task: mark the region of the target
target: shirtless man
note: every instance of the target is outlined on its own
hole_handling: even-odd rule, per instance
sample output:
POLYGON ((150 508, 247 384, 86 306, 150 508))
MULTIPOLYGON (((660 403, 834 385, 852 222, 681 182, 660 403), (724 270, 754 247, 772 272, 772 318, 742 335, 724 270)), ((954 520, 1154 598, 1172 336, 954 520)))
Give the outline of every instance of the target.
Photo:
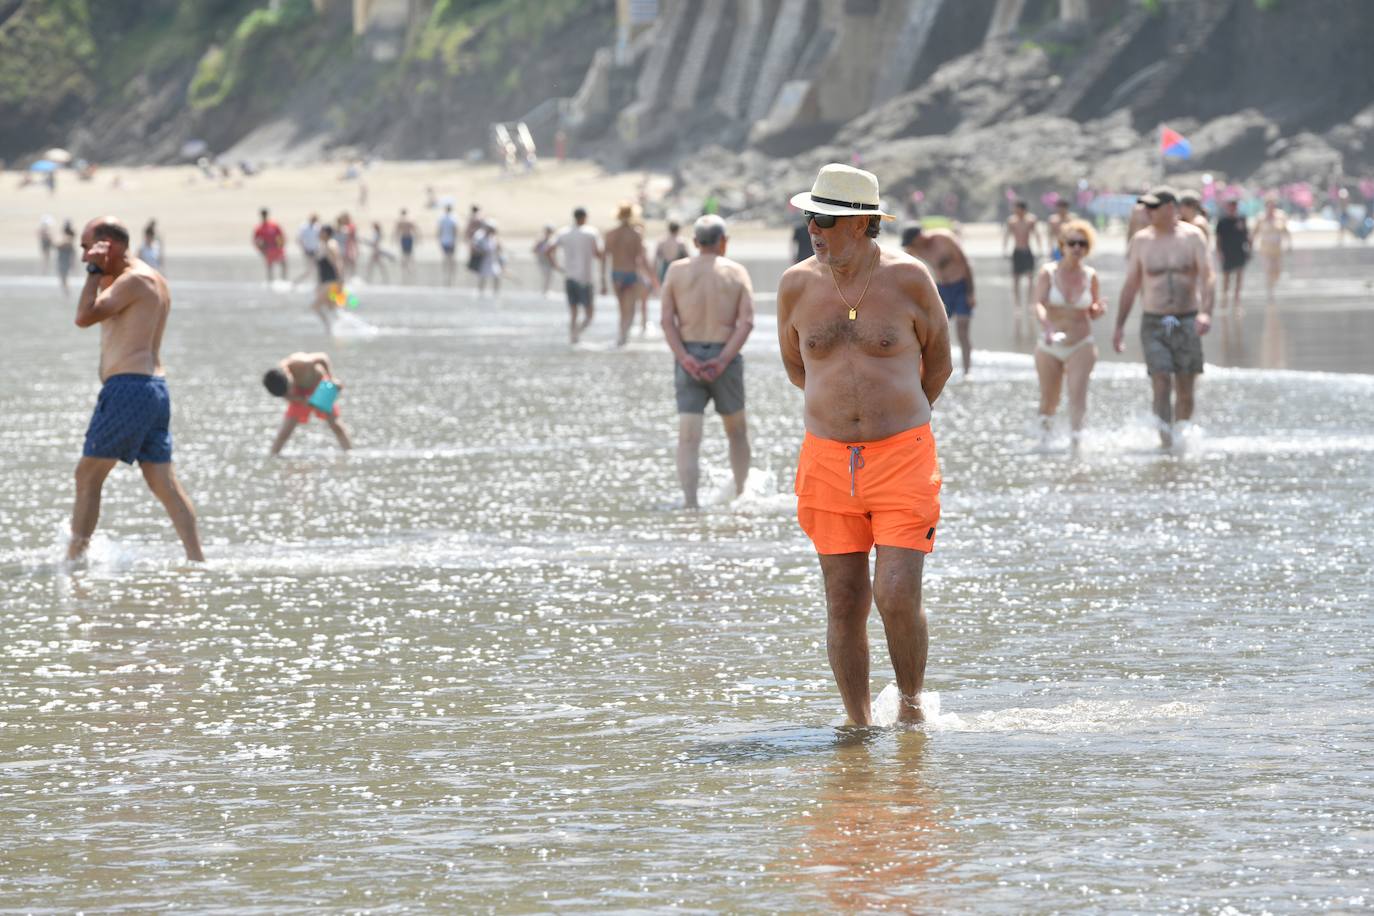
POLYGON ((605 270, 609 267, 619 308, 620 318, 617 346, 625 346, 639 294, 638 286, 651 271, 642 234, 634 222, 634 206, 626 203, 619 206, 617 214, 618 225, 606 233, 604 239, 606 257, 602 261, 602 285, 604 290, 606 283, 605 270))
POLYGON ((777 316, 782 359, 790 381, 804 392, 805 433, 796 480, 799 522, 815 544, 824 580, 828 615, 827 653, 850 722, 861 726, 871 724, 867 619, 875 598, 881 616, 901 698, 899 717, 904 723, 921 721, 920 699, 927 658, 928 634, 921 596, 924 557, 932 549, 939 516, 940 471, 930 426, 931 408, 952 372, 947 320, 931 271, 904 253, 885 253, 875 241, 879 220, 893 218, 880 211, 878 180, 871 174, 842 164, 823 166, 811 192, 791 198, 808 220, 815 257, 787 269, 778 285, 777 316), (869 551, 877 544, 876 574, 870 580, 869 551))
POLYGON ((904 229, 902 237, 902 248, 908 254, 917 258, 931 268, 948 317, 954 320, 960 345, 963 375, 968 376, 971 365, 971 343, 970 330, 971 316, 976 305, 972 268, 955 236, 946 229, 924 230, 917 224, 904 229))
POLYGON ((1196 377, 1203 372, 1203 356, 1200 337, 1210 331, 1214 292, 1208 247, 1200 229, 1178 221, 1175 191, 1163 185, 1138 198, 1151 214, 1151 224, 1134 236, 1128 250, 1126 273, 1120 296, 1113 340, 1115 352, 1124 352, 1124 326, 1138 292, 1143 291, 1142 346, 1153 389, 1153 409, 1159 421, 1162 447, 1173 448, 1173 423, 1192 420, 1196 377))
POLYGON ((1287 218, 1284 212, 1278 209, 1276 197, 1270 195, 1265 198, 1265 212, 1256 222, 1251 236, 1252 250, 1257 250, 1264 261, 1266 280, 1266 294, 1268 299, 1272 301, 1277 282, 1282 272, 1283 252, 1292 252, 1292 237, 1287 225, 1287 218))
POLYGON ((414 276, 414 247, 420 236, 418 225, 409 217, 407 209, 402 208, 393 229, 393 237, 400 249, 400 271, 403 282, 413 282, 414 276))
POLYGON ((1055 261, 1061 260, 1063 256, 1060 240, 1060 236, 1065 225, 1075 217, 1069 206, 1069 201, 1065 198, 1059 197, 1055 205, 1055 211, 1047 217, 1046 229, 1047 241, 1050 248, 1050 256, 1055 261))
POLYGON ((1012 253, 1012 279, 1014 332, 1019 338, 1023 333, 1023 323, 1028 310, 1036 264, 1035 243, 1039 221, 1029 210, 1025 200, 1016 200, 1013 215, 1006 221, 1003 239, 1003 254, 1006 255, 1006 245, 1009 240, 1013 242, 1012 253), (1022 291, 1023 280, 1025 287, 1024 295, 1022 291))
POLYGON ((147 485, 166 509, 190 561, 203 561, 194 508, 173 471, 170 397, 159 352, 171 304, 167 283, 159 273, 128 253, 129 232, 114 216, 92 220, 82 231, 81 244, 88 274, 79 298, 75 321, 77 327, 101 326, 99 374, 102 387, 75 473, 76 493, 68 560, 83 558, 98 520, 103 483, 118 461, 138 462, 147 485))
POLYGON ((689 260, 674 260, 667 269, 662 289, 662 326, 666 340, 676 359, 675 388, 679 425, 676 465, 686 508, 698 508, 699 456, 706 403, 712 400, 722 420, 729 445, 730 462, 737 496, 743 492, 751 459, 745 411, 744 369, 740 352, 755 323, 751 280, 744 266, 725 257, 727 239, 725 222, 716 215, 705 215, 697 220, 692 230, 699 255, 689 260))
POLYGON ((327 381, 334 385, 333 394, 344 387, 334 374, 328 354, 321 352, 310 353, 295 352, 283 359, 278 366, 264 374, 263 384, 273 396, 286 398, 288 403, 282 423, 270 450, 272 456, 278 455, 298 425, 308 423, 312 416, 318 416, 328 424, 342 449, 351 449, 351 440, 347 429, 338 418, 337 400, 329 401, 327 410, 310 401, 320 384, 327 381))

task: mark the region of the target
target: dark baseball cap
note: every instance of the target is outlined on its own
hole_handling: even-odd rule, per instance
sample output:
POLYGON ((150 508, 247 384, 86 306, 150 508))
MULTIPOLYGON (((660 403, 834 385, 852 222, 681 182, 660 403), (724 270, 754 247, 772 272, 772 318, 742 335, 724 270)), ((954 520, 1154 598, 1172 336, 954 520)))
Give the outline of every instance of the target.
POLYGON ((1169 203, 1176 203, 1178 199, 1177 193, 1172 187, 1165 185, 1160 185, 1137 198, 1137 202, 1149 207, 1153 207, 1169 203))
POLYGON ((1183 190, 1179 195, 1179 204, 1189 204, 1195 206, 1200 206, 1202 201, 1201 195, 1198 190, 1183 190))

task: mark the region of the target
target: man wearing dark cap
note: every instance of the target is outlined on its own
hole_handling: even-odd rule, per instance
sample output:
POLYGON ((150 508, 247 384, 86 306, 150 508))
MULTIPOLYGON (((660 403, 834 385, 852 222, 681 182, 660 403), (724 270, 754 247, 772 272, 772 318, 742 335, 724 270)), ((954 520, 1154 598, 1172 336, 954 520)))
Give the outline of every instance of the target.
POLYGON ((1175 422, 1189 422, 1193 416, 1195 378, 1204 370, 1200 337, 1210 330, 1214 293, 1207 243, 1200 229, 1178 220, 1176 191, 1161 185, 1137 199, 1150 215, 1150 224, 1135 234, 1128 247, 1126 274, 1120 297, 1113 342, 1116 353, 1124 352, 1124 327, 1138 291, 1144 294, 1141 333, 1142 347, 1153 390, 1153 407, 1160 424, 1161 445, 1172 448, 1175 422))
POLYGON ((101 325, 99 374, 102 385, 75 474, 76 490, 68 558, 76 561, 84 556, 98 520, 104 480, 119 461, 138 462, 147 485, 164 506, 182 542, 188 560, 203 561, 193 506, 173 473, 170 399, 159 351, 171 305, 167 283, 160 273, 129 253, 128 229, 112 216, 88 222, 80 239, 88 275, 80 296, 75 321, 79 328, 101 325))
POLYGON ((971 265, 957 239, 950 231, 943 229, 925 230, 917 223, 904 228, 902 235, 902 247, 905 252, 925 263, 932 271, 948 318, 954 322, 960 346, 963 375, 968 376, 971 364, 971 319, 976 303, 971 265))

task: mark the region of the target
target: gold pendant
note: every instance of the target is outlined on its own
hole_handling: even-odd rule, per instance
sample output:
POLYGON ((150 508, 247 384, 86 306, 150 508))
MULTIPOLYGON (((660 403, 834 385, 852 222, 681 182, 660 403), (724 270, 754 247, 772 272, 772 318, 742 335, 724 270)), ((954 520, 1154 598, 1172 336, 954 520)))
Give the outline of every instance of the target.
POLYGON ((857 308, 850 308, 848 314, 848 319, 852 321, 856 320, 857 316, 857 308))

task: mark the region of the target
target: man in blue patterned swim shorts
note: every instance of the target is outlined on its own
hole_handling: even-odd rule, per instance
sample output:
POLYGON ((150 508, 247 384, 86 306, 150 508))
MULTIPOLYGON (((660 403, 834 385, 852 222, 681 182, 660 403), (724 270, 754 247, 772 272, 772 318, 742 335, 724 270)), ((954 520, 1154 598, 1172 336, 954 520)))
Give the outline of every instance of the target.
POLYGON ((170 293, 162 274, 128 252, 128 228, 111 216, 88 222, 80 238, 88 276, 79 299, 75 322, 78 327, 102 326, 99 374, 103 384, 86 435, 82 457, 76 469, 76 495, 68 559, 82 559, 98 521, 103 482, 118 461, 138 462, 146 482, 165 508, 181 540, 188 560, 203 561, 193 506, 177 480, 172 467, 172 439, 170 429, 170 399, 160 356, 160 346, 170 308, 170 293))

